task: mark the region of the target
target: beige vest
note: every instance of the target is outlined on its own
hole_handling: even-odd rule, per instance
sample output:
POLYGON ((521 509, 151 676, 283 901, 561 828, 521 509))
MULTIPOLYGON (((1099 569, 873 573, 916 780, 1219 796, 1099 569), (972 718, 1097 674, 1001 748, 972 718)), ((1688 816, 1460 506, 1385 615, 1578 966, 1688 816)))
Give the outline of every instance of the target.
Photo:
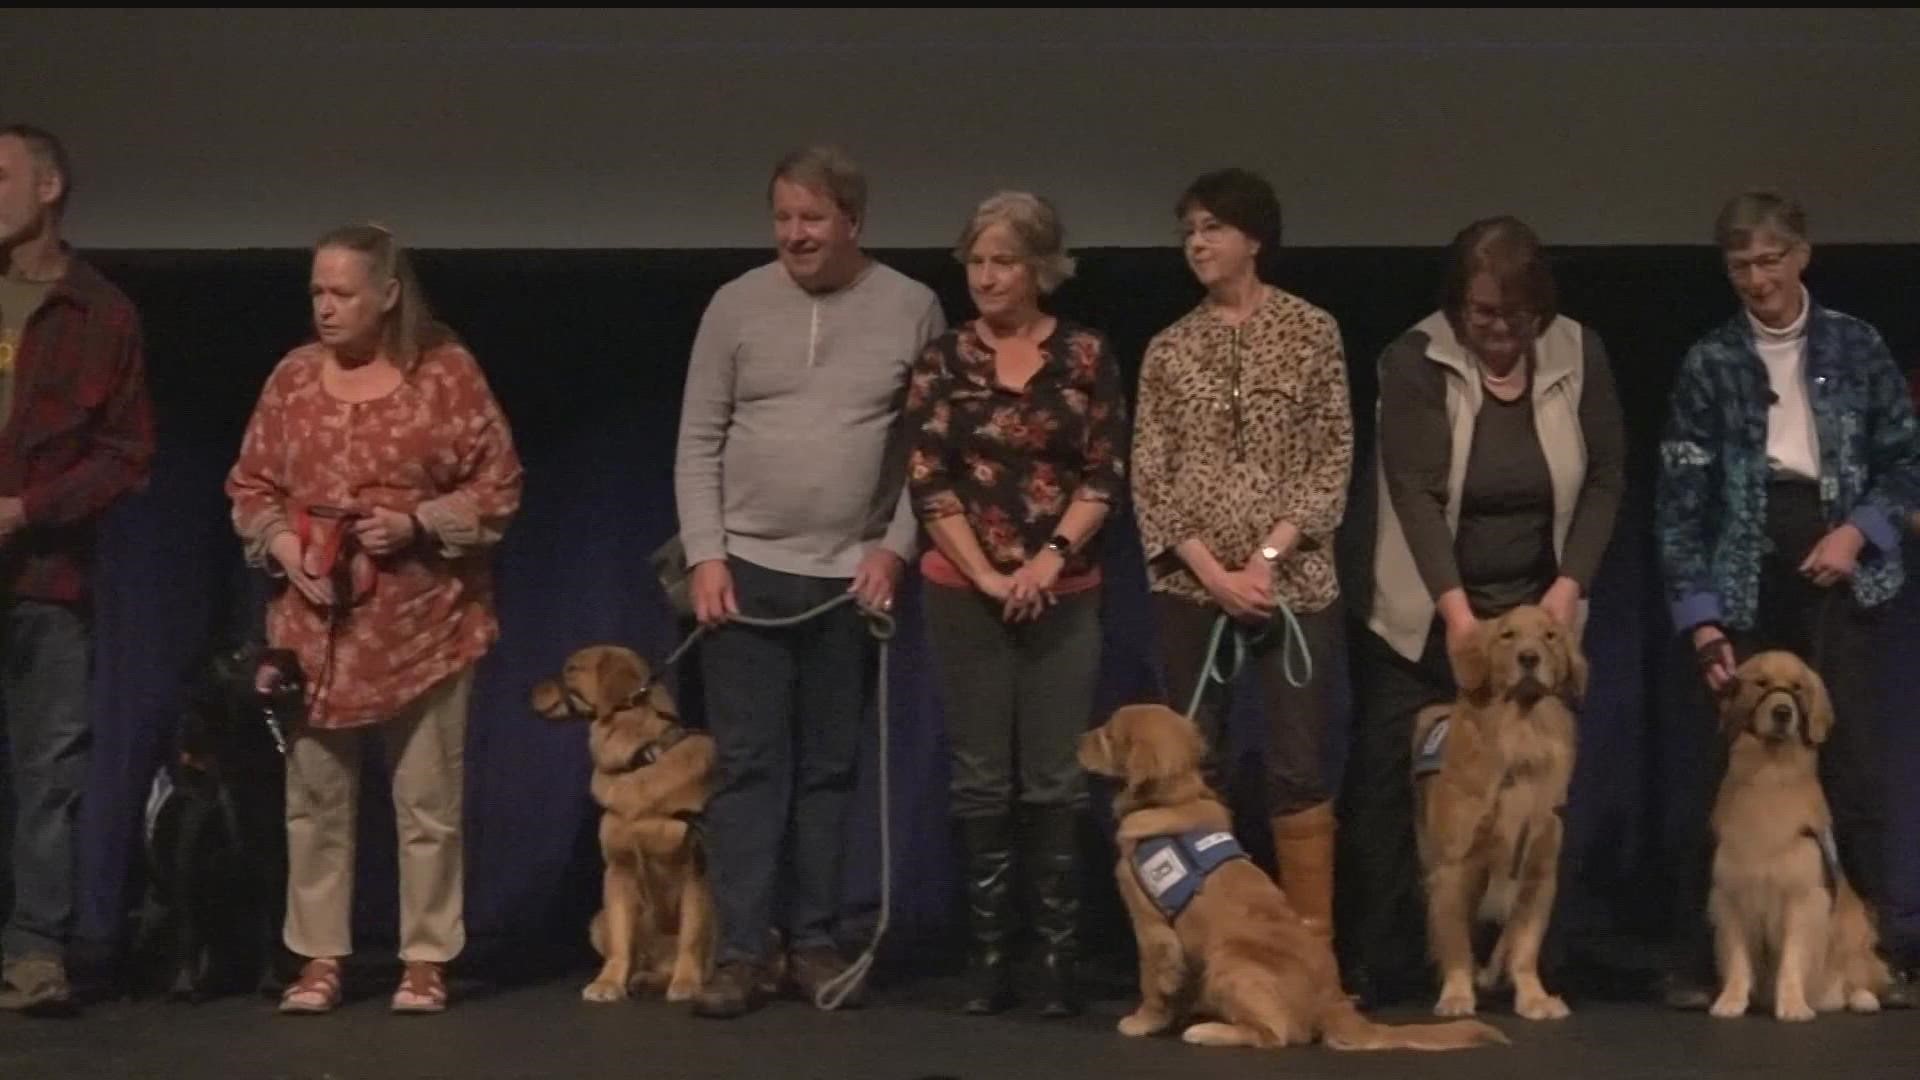
MULTIPOLYGON (((1553 542, 1559 558, 1585 480, 1587 456, 1579 410, 1584 374, 1582 325, 1563 315, 1553 322, 1535 344, 1536 369, 1532 392, 1536 426, 1551 479, 1554 496, 1553 542)), ((1417 661, 1425 647, 1437 606, 1419 573, 1390 496, 1376 441, 1374 472, 1379 511, 1374 560, 1374 590, 1369 627, 1403 657, 1417 661)), ((1446 409, 1452 431, 1446 521, 1457 532, 1462 488, 1483 391, 1470 357, 1443 314, 1435 312, 1414 327, 1429 339, 1425 357, 1441 366, 1446 376, 1446 409)), ((1588 606, 1583 599, 1578 618, 1584 628, 1588 606)))

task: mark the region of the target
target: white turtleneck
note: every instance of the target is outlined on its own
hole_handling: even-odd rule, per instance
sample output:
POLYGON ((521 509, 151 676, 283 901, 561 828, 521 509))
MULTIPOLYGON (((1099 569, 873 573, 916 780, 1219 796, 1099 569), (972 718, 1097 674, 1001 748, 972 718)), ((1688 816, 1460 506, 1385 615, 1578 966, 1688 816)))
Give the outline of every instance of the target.
POLYGON ((1755 347, 1767 370, 1774 399, 1768 414, 1767 451, 1772 472, 1815 480, 1819 479, 1819 444, 1809 397, 1806 367, 1806 326, 1811 304, 1803 287, 1801 314, 1789 326, 1778 329, 1767 327, 1749 314, 1755 347))

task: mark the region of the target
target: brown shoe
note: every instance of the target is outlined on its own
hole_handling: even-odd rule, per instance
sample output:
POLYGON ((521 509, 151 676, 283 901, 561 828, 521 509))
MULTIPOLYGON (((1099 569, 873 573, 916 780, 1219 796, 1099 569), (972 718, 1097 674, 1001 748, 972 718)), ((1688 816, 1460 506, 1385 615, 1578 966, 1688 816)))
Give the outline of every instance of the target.
POLYGON ((1333 936, 1332 906, 1334 885, 1334 839, 1336 823, 1331 802, 1322 802, 1302 811, 1272 818, 1279 882, 1289 903, 1313 933, 1330 944, 1333 936))
POLYGON ((719 965, 694 999, 692 1010, 694 1015, 707 1018, 730 1019, 744 1015, 759 1008, 764 1003, 756 964, 744 961, 728 961, 719 965))
POLYGON ((55 956, 28 956, 20 959, 7 961, 0 975, 0 1009, 34 1015, 60 1015, 71 1011, 74 1005, 70 986, 63 962, 55 956))
MULTIPOLYGON (((794 951, 788 958, 788 982, 795 994, 803 1000, 817 1005, 823 988, 844 974, 849 966, 832 946, 818 946, 794 951)), ((864 1003, 865 984, 863 979, 840 1001, 839 1008, 846 1009, 857 1008, 864 1003)))

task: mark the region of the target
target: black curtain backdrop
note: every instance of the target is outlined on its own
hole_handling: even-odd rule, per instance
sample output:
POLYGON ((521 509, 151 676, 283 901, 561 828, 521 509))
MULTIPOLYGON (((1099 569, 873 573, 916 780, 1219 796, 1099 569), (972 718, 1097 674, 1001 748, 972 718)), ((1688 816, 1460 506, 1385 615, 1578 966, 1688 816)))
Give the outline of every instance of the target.
MULTIPOLYGON (((677 635, 644 557, 675 530, 671 467, 683 373, 697 319, 718 285, 770 257, 765 251, 514 251, 423 251, 418 263, 430 299, 474 349, 510 419, 528 470, 524 508, 497 554, 503 639, 478 670, 467 759, 468 923, 476 955, 528 944, 581 947, 600 889, 583 729, 541 721, 527 707, 528 689, 582 644, 615 640, 663 658, 677 635)), ((211 646, 257 624, 263 584, 241 565, 221 484, 260 386, 277 359, 306 335, 306 252, 96 252, 90 257, 137 302, 144 320, 161 444, 150 489, 118 506, 105 524, 97 596, 93 767, 81 825, 81 939, 112 957, 121 948, 141 884, 139 825, 148 783, 176 717, 181 684, 211 646)), ((1652 558, 1651 472, 1669 381, 1688 343, 1734 309, 1716 254, 1705 247, 1557 249, 1563 310, 1600 330, 1614 359, 1633 447, 1627 499, 1596 589, 1588 646, 1594 677, 1582 723, 1568 846, 1572 884, 1562 892, 1561 926, 1589 942, 1643 939, 1664 927, 1672 893, 1661 852, 1676 759, 1664 732, 1705 718, 1676 716, 1661 681, 1670 635, 1652 558)), ((955 884, 946 824, 944 740, 915 591, 909 588, 894 656, 891 715, 895 908, 894 971, 917 969, 950 922, 955 884)), ((1432 309, 1442 253, 1436 248, 1290 250, 1276 282, 1333 312, 1345 333, 1362 451, 1371 444, 1374 359, 1390 339, 1432 309)), ((1176 250, 1092 249, 1054 307, 1109 333, 1133 382, 1147 339, 1199 299, 1176 250)), ((1907 364, 1920 344, 1920 310, 1902 290, 1920 276, 1920 247, 1856 246, 1818 249, 1809 282, 1820 301, 1875 322, 1907 364)), ((1143 572, 1129 513, 1113 517, 1105 600, 1106 654, 1099 710, 1161 694, 1143 572)), ((1885 647, 1887 769, 1899 778, 1920 772, 1919 695, 1901 669, 1920 653, 1920 605, 1910 589, 1891 619, 1885 647)), ((394 937, 393 819, 377 774, 365 796, 356 916, 363 951, 384 951, 394 937)), ((1920 931, 1920 791, 1894 784, 1894 886, 1908 928, 1920 931)), ((871 912, 877 893, 875 769, 867 768, 849 852, 850 904, 871 912)), ((961 270, 943 251, 877 251, 881 259, 936 288, 955 320, 969 314, 961 270)), ((1105 865, 1089 869, 1095 944, 1127 947, 1105 865)), ((1240 754, 1258 754, 1261 723, 1243 712, 1233 722, 1240 754)), ((1264 814, 1245 804, 1243 838, 1267 859, 1264 814)), ((1347 697, 1343 664, 1326 673, 1347 697)))

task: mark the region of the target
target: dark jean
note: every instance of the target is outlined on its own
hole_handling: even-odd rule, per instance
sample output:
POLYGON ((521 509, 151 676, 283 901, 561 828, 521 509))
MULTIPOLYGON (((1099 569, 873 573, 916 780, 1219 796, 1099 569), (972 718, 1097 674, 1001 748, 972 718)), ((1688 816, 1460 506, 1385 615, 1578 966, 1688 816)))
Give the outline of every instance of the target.
POLYGON ((89 628, 81 614, 68 606, 24 600, 8 601, 0 613, 0 709, 5 710, 6 766, 0 773, 12 797, 0 802, 11 811, 6 823, 11 832, 13 904, 0 939, 0 950, 10 962, 32 956, 63 957, 75 910, 74 830, 87 769, 90 734, 87 705, 90 658, 89 628))
MULTIPOLYGON (((699 645, 707 721, 717 745, 715 787, 705 815, 708 865, 719 923, 718 962, 764 960, 789 833, 793 892, 788 907, 788 945, 797 950, 832 945, 839 908, 842 851, 849 802, 855 785, 875 659, 874 641, 857 606, 849 604, 794 628, 762 629, 732 623, 713 632, 699 645)), ((846 593, 851 581, 786 574, 730 557, 728 562, 740 611, 758 617, 790 617, 846 593)))

